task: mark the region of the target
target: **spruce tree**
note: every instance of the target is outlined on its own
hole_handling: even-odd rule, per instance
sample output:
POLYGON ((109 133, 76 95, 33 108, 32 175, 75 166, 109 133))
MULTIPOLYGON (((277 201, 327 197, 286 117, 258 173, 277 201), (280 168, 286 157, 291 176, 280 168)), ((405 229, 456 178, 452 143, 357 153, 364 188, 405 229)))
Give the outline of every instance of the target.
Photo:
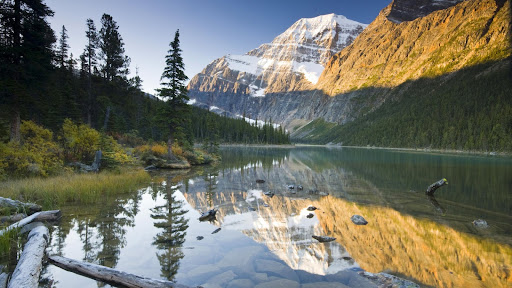
POLYGON ((166 65, 161 77, 161 84, 162 88, 158 89, 159 95, 167 102, 160 114, 161 118, 166 121, 169 130, 168 145, 168 157, 172 162, 177 160, 172 151, 172 146, 177 137, 184 137, 183 128, 190 116, 190 109, 187 103, 189 99, 185 82, 189 78, 185 75, 183 59, 181 55, 179 36, 179 30, 176 30, 174 40, 169 44, 170 48, 165 58, 166 65))
POLYGON ((99 42, 100 54, 104 63, 101 70, 105 79, 112 81, 118 77, 126 77, 129 71, 128 70, 129 58, 123 54, 125 53, 124 43, 119 32, 119 27, 110 15, 104 13, 101 19, 102 27, 99 33, 99 42))
POLYGON ((92 19, 86 19, 87 26, 86 37, 87 37, 88 43, 85 48, 84 52, 83 57, 81 55, 82 65, 82 71, 86 67, 87 75, 87 124, 92 127, 92 120, 93 108, 94 96, 92 90, 92 73, 97 62, 97 56, 96 51, 99 45, 99 40, 97 31, 94 23, 92 19))
POLYGON ((56 53, 57 58, 57 62, 60 67, 60 68, 64 68, 67 63, 68 53, 70 47, 68 43, 68 38, 67 30, 63 24, 60 36, 58 49, 56 53))

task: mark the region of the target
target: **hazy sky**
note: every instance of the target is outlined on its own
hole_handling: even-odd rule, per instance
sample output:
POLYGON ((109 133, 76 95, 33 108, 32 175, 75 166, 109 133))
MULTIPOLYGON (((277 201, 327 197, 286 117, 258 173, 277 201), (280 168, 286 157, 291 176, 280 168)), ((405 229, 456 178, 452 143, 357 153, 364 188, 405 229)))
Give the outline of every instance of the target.
POLYGON ((191 78, 214 60, 228 54, 244 54, 264 43, 268 43, 299 19, 334 13, 368 25, 391 0, 366 0, 362 1, 346 0, 319 0, 311 1, 289 0, 261 0, 255 1, 233 0, 70 0, 46 0, 46 4, 56 13, 49 20, 58 38, 63 25, 67 28, 69 37, 68 42, 74 58, 78 58, 86 44, 86 19, 90 18, 94 20, 97 30, 101 28, 100 20, 103 13, 110 14, 117 23, 125 45, 126 55, 131 58, 131 74, 135 75, 135 67, 139 67, 139 74, 143 81, 143 87, 146 92, 151 93, 160 86, 160 79, 164 66, 164 58, 178 28, 180 32, 180 41, 187 76, 191 78))

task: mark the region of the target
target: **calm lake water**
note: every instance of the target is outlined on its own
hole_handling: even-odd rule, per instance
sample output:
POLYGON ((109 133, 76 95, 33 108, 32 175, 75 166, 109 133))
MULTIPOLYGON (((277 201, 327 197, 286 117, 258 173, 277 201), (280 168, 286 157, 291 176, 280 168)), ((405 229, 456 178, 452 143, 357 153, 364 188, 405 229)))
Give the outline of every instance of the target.
MULTIPOLYGON (((154 172, 151 183, 137 191, 128 191, 116 199, 106 199, 100 205, 90 206, 63 207, 63 218, 59 226, 53 227, 49 253, 103 265, 144 276, 172 280, 189 286, 221 287, 375 287, 374 283, 357 273, 363 270, 373 273, 385 272, 405 278, 427 287, 512 287, 512 158, 420 153, 370 149, 311 147, 292 148, 226 148, 222 150, 223 161, 215 167, 197 167, 188 171, 154 172), (436 191, 435 198, 428 198, 424 192, 430 184, 445 177, 450 184, 436 191), (199 222, 200 212, 213 208, 219 209, 216 221, 199 222), (369 223, 365 226, 356 226, 349 218, 355 214, 363 215, 369 223), (311 235, 323 235, 337 238, 332 243, 318 243, 311 235), (489 228, 477 228, 471 222, 482 218, 489 224, 489 228), (312 212, 305 210, 310 205, 320 208, 312 212), (265 195, 268 190, 276 194, 271 198, 265 195), (266 182, 257 183, 257 178, 266 182)), ((47 282, 41 287, 109 287, 48 264, 42 273, 47 282)))

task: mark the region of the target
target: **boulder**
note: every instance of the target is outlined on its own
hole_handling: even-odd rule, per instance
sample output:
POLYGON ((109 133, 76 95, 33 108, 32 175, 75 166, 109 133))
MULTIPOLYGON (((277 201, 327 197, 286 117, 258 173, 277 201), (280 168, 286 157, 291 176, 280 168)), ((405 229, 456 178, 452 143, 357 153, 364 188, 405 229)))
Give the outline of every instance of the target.
POLYGON ((359 225, 367 225, 368 223, 362 216, 358 215, 353 215, 351 218, 351 220, 354 224, 359 225))
POLYGON ((474 220, 472 223, 475 227, 480 228, 488 228, 489 226, 487 222, 485 220, 481 219, 476 219, 478 220, 474 220))

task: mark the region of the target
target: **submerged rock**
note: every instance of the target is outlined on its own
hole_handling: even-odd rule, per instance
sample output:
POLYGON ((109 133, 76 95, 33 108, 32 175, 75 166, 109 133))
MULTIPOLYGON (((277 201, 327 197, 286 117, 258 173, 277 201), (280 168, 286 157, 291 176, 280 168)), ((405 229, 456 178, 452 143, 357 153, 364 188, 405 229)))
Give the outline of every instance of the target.
POLYGON ((220 230, 221 232, 221 228, 218 228, 214 230, 211 234, 215 234, 219 232, 220 230))
POLYGON ((474 220, 472 223, 475 227, 480 228, 488 228, 489 226, 487 222, 485 220, 481 219, 476 219, 478 220, 474 220))
POLYGON ((376 274, 364 271, 358 273, 368 279, 378 285, 378 287, 393 287, 416 288, 420 288, 420 286, 412 281, 406 280, 396 276, 381 272, 376 274))
POLYGON ((307 210, 310 211, 314 211, 318 209, 318 208, 314 206, 311 206, 307 207, 307 210))
POLYGON ((320 242, 330 242, 336 240, 336 238, 327 236, 318 236, 314 235, 311 237, 319 241, 320 242))
POLYGON ((216 220, 216 216, 217 210, 213 209, 210 210, 205 212, 201 214, 200 218, 199 216, 199 221, 212 221, 216 220))
POLYGON ((201 240, 205 238, 202 236, 197 236, 196 238, 197 240, 201 240))
POLYGON ((351 220, 354 224, 359 225, 365 225, 369 223, 361 216, 359 215, 353 215, 351 218, 351 220))
POLYGON ((271 198, 275 195, 275 193, 270 191, 266 191, 268 192, 264 192, 263 194, 271 198))

